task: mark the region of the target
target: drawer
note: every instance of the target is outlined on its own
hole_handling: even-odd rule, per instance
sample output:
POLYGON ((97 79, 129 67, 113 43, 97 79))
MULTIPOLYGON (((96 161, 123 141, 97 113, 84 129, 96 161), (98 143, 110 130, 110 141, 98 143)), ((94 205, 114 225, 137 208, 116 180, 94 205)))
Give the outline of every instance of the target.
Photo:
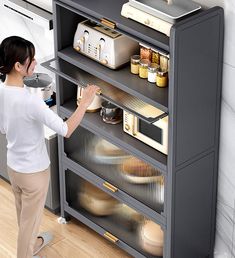
POLYGON ((81 177, 76 173, 68 169, 65 172, 65 188, 66 196, 65 209, 70 213, 112 242, 125 249, 137 257, 163 257, 164 230, 157 224, 130 207, 114 198, 110 195, 81 177), (136 252, 140 252, 138 256, 136 252))
MULTIPOLYGON (((147 163, 139 159, 107 141, 101 137, 96 135, 82 127, 78 127, 71 137, 69 139, 65 138, 64 141, 64 151, 68 158, 76 163, 80 166, 113 185, 116 188, 132 197, 147 208, 153 210, 157 215, 164 212, 164 199, 165 179, 161 172, 147 163)), ((117 190, 117 196, 119 193, 117 190)))

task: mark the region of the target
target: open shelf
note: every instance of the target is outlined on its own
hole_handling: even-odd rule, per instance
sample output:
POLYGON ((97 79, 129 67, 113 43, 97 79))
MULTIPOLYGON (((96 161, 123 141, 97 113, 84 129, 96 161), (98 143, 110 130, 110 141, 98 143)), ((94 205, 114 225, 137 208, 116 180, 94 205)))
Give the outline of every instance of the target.
MULTIPOLYGON (((164 154, 145 144, 124 132, 122 126, 122 124, 112 125, 103 122, 101 118, 98 113, 86 113, 81 123, 81 126, 111 142, 127 151, 128 153, 132 153, 139 158, 156 167, 165 175, 167 171, 167 155, 164 154)), ((71 101, 66 102, 61 106, 59 107, 60 115, 64 116, 67 118, 74 112, 77 106, 75 101, 71 100, 71 101)))
MULTIPOLYGON (((92 12, 94 1, 80 0, 79 3, 75 0, 65 0, 62 2, 66 3, 74 8, 77 8, 73 11, 85 16, 95 21, 98 21, 105 18, 116 23, 116 30, 130 37, 135 39, 140 42, 145 43, 156 48, 156 45, 160 49, 164 50, 168 52, 170 48, 169 43, 169 37, 153 29, 127 18, 121 16, 122 5, 128 1, 126 0, 113 1, 107 0, 96 0, 96 12, 92 12), (115 10, 115 12, 109 10, 115 10), (75 10, 77 9, 80 11, 75 10)), ((58 2, 56 3, 62 6, 64 5, 58 2)))
MULTIPOLYGON (((58 52, 58 56, 69 63, 71 71, 75 70, 74 72, 70 72, 70 76, 74 75, 77 68, 72 66, 72 65, 76 66, 89 73, 101 79, 128 93, 153 106, 158 108, 164 112, 168 113, 168 87, 164 88, 158 88, 154 83, 149 83, 146 79, 142 79, 137 75, 131 74, 129 65, 126 66, 117 70, 112 70, 87 57, 82 55, 73 49, 72 46, 62 50, 58 52)), ((75 81, 79 78, 76 76, 74 79, 73 81, 75 81)))

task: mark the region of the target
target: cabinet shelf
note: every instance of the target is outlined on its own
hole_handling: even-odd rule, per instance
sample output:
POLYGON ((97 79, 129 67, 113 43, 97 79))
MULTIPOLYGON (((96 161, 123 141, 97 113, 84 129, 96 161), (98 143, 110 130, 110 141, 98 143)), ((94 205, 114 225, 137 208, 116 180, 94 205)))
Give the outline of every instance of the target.
MULTIPOLYGON (((124 191, 123 187, 128 183, 122 180, 121 184, 123 184, 121 189, 118 185, 114 184, 113 185, 118 188, 118 192, 112 193, 108 190, 108 194, 112 195, 116 199, 137 210, 142 214, 155 222, 160 225, 164 227, 166 226, 166 219, 163 213, 159 213, 163 206, 164 205, 158 204, 154 206, 158 206, 154 210, 147 206, 146 205, 150 202, 146 195, 146 191, 144 191, 144 187, 148 188, 143 185, 140 189, 134 185, 128 184, 128 188, 128 193, 124 191), (141 201, 140 201, 131 196, 133 192, 137 198, 136 193, 141 197, 141 201), (142 200, 145 204, 141 203, 142 200), (157 210, 159 207, 159 212, 157 210)), ((111 180, 104 180, 105 177, 107 177, 107 171, 108 170, 104 170, 102 177, 101 172, 98 177, 94 172, 96 168, 89 170, 85 168, 77 162, 76 157, 74 159, 74 155, 70 155, 63 157, 63 161, 67 169, 71 170, 79 176, 93 183, 98 187, 107 192, 107 189, 102 185, 106 182, 113 184, 111 180), (106 171, 106 175, 104 175, 105 173, 106 171)), ((114 173, 111 173, 115 180, 121 178, 117 174, 113 176, 114 173)), ((102 167, 105 168, 105 166, 102 167)), ((107 165, 106 168, 107 169, 107 165)))
MULTIPOLYGON (((141 79, 138 75, 134 75, 130 73, 130 67, 126 66, 117 70, 112 70, 82 55, 74 50, 73 47, 68 47, 58 52, 58 56, 64 60, 71 64, 70 67, 73 70, 77 68, 73 68, 72 65, 76 66, 89 73, 99 78, 132 95, 153 106, 158 108, 164 112, 168 113, 168 87, 164 88, 159 88, 154 84, 149 82, 145 79, 141 79)), ((74 78, 75 80, 78 78, 74 78)))
POLYGON ((77 9, 79 14, 84 14, 85 17, 98 21, 104 18, 115 22, 116 26, 115 30, 119 31, 119 32, 129 36, 143 43, 146 43, 151 46, 152 45, 155 49, 157 45, 157 47, 168 52, 170 48, 169 45, 169 37, 155 30, 141 24, 130 19, 121 16, 122 5, 128 1, 124 0, 113 1, 105 0, 106 1, 100 0, 96 1, 96 12, 92 11, 94 7, 92 1, 80 0, 82 1, 71 0, 65 0, 64 2, 77 9), (109 10, 116 10, 114 12, 109 10))
MULTIPOLYGON (((122 124, 112 125, 104 123, 98 113, 87 113, 84 117, 80 125, 85 128, 94 133, 99 135, 130 153, 132 153, 141 159, 154 166, 158 168, 162 173, 166 175, 167 167, 167 156, 136 139, 130 136, 122 130, 122 124)), ((76 101, 68 101, 58 108, 62 115, 67 118, 75 111, 76 107, 76 101)))
MULTIPOLYGON (((122 217, 122 214, 126 215, 127 210, 123 210, 123 203, 118 201, 114 200, 117 206, 113 206, 114 210, 110 212, 111 208, 107 207, 107 211, 111 214, 101 216, 93 214, 94 211, 95 210, 88 205, 85 210, 81 202, 84 196, 83 186, 92 185, 88 182, 80 177, 80 175, 69 169, 64 171, 65 177, 66 196, 65 205, 68 209, 72 209, 77 216, 82 216, 87 225, 91 227, 91 225, 100 227, 106 232, 112 232, 112 234, 119 239, 117 242, 124 243, 140 253, 135 257, 139 257, 142 253, 143 257, 156 258, 161 258, 158 256, 154 256, 146 252, 142 249, 140 244, 141 240, 138 236, 140 231, 141 224, 150 219, 144 216, 136 211, 135 215, 138 219, 135 221, 128 221, 126 217, 122 217)), ((95 190, 97 187, 93 185, 92 189, 95 190)), ((96 211, 99 215, 98 205, 96 211)), ((163 231, 166 227, 162 227, 163 231)))

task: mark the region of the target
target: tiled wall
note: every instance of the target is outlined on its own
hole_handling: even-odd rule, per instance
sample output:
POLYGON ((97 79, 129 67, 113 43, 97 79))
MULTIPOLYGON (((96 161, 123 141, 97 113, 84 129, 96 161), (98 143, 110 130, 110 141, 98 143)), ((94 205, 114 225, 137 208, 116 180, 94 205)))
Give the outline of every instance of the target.
MULTIPOLYGON (((224 68, 223 82, 222 105, 220 148, 219 171, 218 203, 217 230, 215 253, 215 258, 235 258, 235 82, 235 0, 198 0, 198 2, 205 6, 210 7, 217 5, 222 6, 225 12, 225 38, 224 61, 223 70, 224 68)), ((39 62, 39 63, 51 56, 53 56, 53 41, 52 34, 46 32, 38 26, 19 17, 15 15, 6 13, 0 7, 0 22, 1 26, 0 33, 0 41, 7 36, 12 35, 20 35, 32 41, 35 45, 37 51, 36 56, 39 62)))

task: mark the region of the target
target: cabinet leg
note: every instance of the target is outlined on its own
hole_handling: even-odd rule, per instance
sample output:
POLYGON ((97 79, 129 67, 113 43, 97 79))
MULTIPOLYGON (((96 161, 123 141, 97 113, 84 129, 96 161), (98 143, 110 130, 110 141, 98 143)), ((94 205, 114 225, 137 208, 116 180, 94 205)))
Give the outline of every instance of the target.
POLYGON ((67 220, 63 217, 59 217, 57 220, 58 223, 61 224, 67 224, 67 220))
POLYGON ((69 214, 64 211, 65 212, 61 212, 61 217, 58 218, 57 221, 59 224, 67 224, 70 219, 71 219, 69 215, 69 214))

